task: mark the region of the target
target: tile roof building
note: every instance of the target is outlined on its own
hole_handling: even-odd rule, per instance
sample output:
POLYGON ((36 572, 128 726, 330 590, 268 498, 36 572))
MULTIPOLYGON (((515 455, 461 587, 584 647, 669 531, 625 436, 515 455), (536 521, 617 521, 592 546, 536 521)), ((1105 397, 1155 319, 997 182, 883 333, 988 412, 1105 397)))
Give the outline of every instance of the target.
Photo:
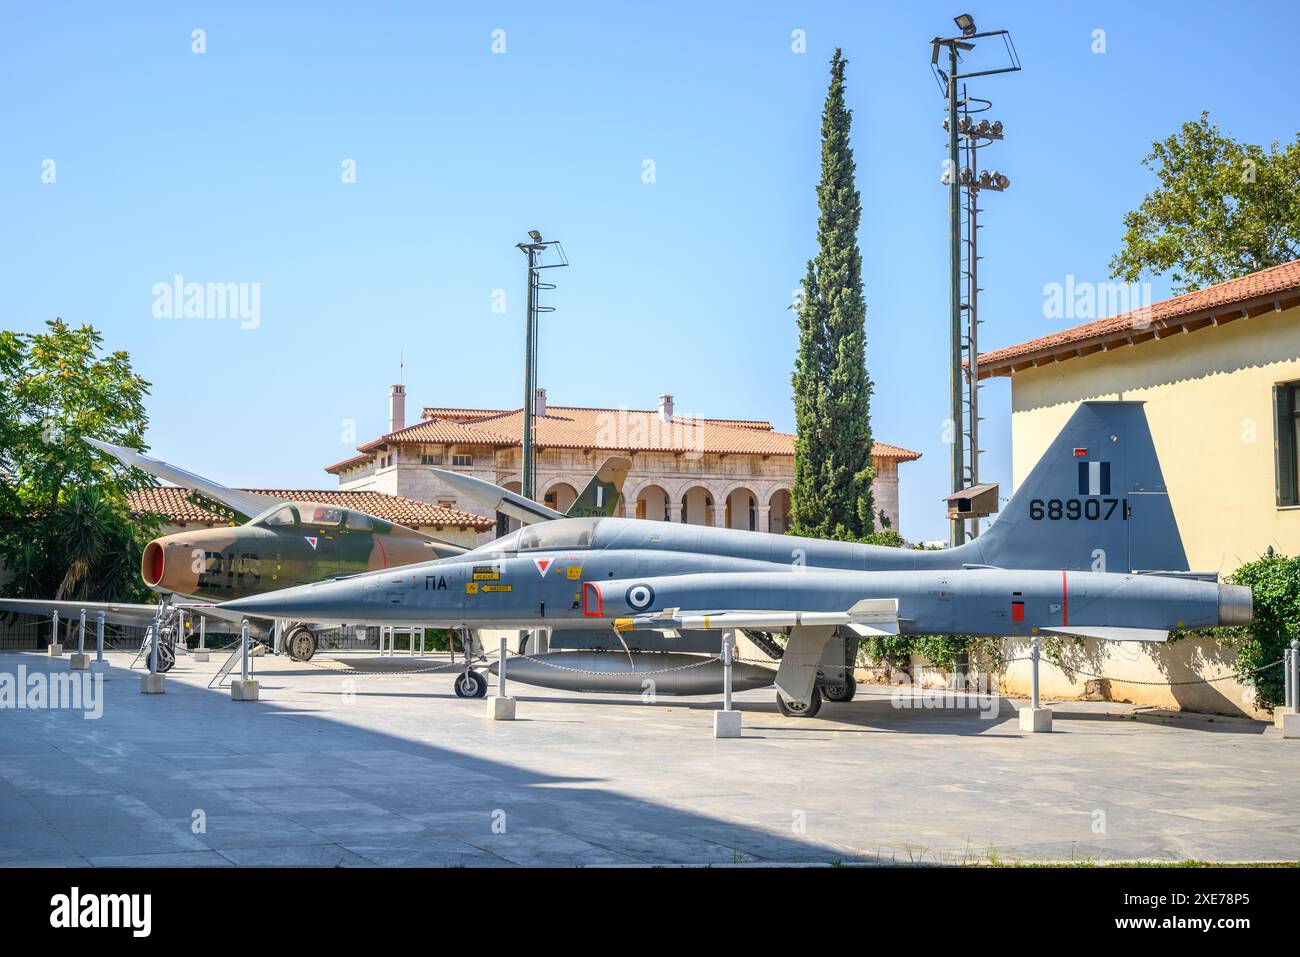
MULTIPOLYGON (((789 527, 789 495, 793 480, 794 435, 777 432, 768 421, 699 417, 676 413, 672 396, 662 395, 657 409, 638 410, 547 405, 545 390, 538 389, 535 425, 539 497, 549 506, 565 511, 607 455, 625 455, 634 463, 625 484, 621 515, 778 532, 789 527)), ((426 407, 419 422, 404 426, 404 390, 395 386, 390 399, 390 432, 358 447, 358 453, 325 469, 338 477, 340 490, 378 490, 473 511, 479 506, 462 500, 431 473, 433 467, 461 471, 517 491, 520 485, 523 410, 426 407)), ((898 463, 919 459, 919 453, 877 441, 873 451, 875 504, 893 528, 898 529, 898 463)))
MULTIPOLYGON (((412 499, 375 491, 254 489, 243 490, 286 500, 325 503, 360 512, 452 541, 470 545, 495 525, 490 518, 412 499)), ((206 503, 190 489, 172 486, 161 486, 133 491, 127 497, 134 512, 161 515, 169 532, 193 526, 216 527, 229 525, 228 517, 206 503)))
POLYGON ((1080 401, 1092 399, 1142 400, 1192 570, 1227 573, 1271 548, 1284 555, 1300 555, 1300 260, 1296 260, 1112 317, 1092 321, 978 356, 978 377, 1009 376, 1012 395, 1013 483, 1019 485, 1080 401))

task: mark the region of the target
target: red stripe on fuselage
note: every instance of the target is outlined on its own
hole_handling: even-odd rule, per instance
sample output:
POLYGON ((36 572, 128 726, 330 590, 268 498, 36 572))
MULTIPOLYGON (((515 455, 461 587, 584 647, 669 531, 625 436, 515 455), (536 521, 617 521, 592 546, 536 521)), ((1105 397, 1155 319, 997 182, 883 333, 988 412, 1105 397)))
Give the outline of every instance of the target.
POLYGON ((1062 576, 1063 604, 1062 602, 1063 619, 1062 624, 1064 626, 1068 625, 1068 598, 1067 573, 1063 569, 1062 576))

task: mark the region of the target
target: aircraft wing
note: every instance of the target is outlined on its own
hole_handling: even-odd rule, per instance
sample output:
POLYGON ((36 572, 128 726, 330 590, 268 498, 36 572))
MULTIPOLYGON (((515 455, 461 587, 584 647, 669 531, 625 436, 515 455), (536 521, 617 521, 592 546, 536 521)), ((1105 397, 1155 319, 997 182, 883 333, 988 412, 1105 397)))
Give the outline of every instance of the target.
POLYGON ((110 455, 125 466, 137 468, 159 478, 179 486, 195 490, 201 496, 205 496, 228 507, 237 513, 236 517, 242 521, 246 521, 274 505, 279 504, 282 500, 274 497, 232 489, 165 462, 150 457, 138 451, 89 438, 83 438, 87 443, 100 451, 110 455))
MULTIPOLYGON (((0 611, 18 614, 50 615, 57 610, 62 620, 77 620, 82 610, 86 610, 88 621, 93 622, 98 612, 103 610, 106 622, 119 625, 135 625, 146 626, 152 622, 158 606, 154 604, 97 602, 91 601, 0 598, 0 611)), ((182 601, 173 603, 172 607, 184 609, 187 613, 228 621, 239 622, 241 616, 208 603, 190 603, 182 601)))
POLYGON ((535 502, 517 493, 511 492, 485 480, 447 470, 434 468, 432 472, 454 489, 486 508, 505 514, 525 524, 529 524, 567 517, 565 514, 535 502))
POLYGON ((617 630, 645 629, 674 631, 683 629, 702 630, 748 629, 767 630, 812 626, 847 626, 860 636, 899 634, 898 603, 896 599, 862 599, 843 612, 738 610, 708 612, 670 609, 655 614, 616 619, 615 626, 617 630))

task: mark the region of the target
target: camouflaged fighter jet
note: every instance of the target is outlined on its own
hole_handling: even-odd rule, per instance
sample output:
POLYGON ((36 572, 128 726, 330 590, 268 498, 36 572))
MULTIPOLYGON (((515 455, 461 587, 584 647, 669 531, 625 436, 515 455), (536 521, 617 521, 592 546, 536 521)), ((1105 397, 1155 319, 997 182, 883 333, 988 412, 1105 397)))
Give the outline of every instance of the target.
MULTIPOLYGON (((1173 629, 1250 623, 1253 601, 1249 588, 1218 584, 1215 575, 1190 573, 1141 402, 1086 402, 1080 406, 995 523, 980 537, 953 549, 913 550, 622 518, 569 519, 528 526, 462 556, 285 590, 222 605, 229 612, 316 622, 430 622, 452 627, 553 628, 552 646, 570 649, 510 661, 510 679, 559 688, 642 693, 649 677, 657 693, 715 693, 721 688, 720 631, 743 631, 770 653, 773 667, 752 666, 735 674, 737 688, 775 684, 777 705, 785 715, 815 715, 824 696, 841 701, 853 697, 852 660, 859 639, 872 634, 965 634, 1012 637, 1042 634, 1160 642, 1173 629)), ((468 670, 455 685, 462 696, 481 696, 487 679, 468 670)))
MULTIPOLYGON (((150 541, 143 552, 141 572, 144 583, 164 597, 160 670, 167 671, 173 665, 177 609, 238 624, 241 619, 214 606, 223 601, 329 578, 465 554, 466 548, 356 510, 318 502, 292 501, 230 488, 141 453, 88 438, 86 442, 122 463, 192 490, 191 499, 230 517, 230 527, 188 529, 150 541)), ((116 624, 146 624, 160 611, 156 605, 15 599, 0 599, 0 611, 57 611, 65 617, 105 610, 107 620, 116 624)), ((630 464, 626 458, 610 457, 571 506, 569 515, 613 514, 630 464)), ((316 629, 310 623, 287 621, 282 623, 274 651, 285 651, 296 660, 311 660, 317 648, 316 629)), ((261 638, 273 634, 271 620, 252 617, 250 630, 261 638)), ((565 515, 550 509, 531 517, 532 522, 565 515)))

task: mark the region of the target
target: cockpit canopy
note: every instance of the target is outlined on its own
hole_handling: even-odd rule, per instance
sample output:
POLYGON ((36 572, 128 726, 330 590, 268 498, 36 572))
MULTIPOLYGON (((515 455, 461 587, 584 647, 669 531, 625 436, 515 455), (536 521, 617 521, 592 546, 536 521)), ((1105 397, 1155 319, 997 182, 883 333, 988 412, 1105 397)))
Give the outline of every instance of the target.
POLYGON ((252 519, 248 524, 273 530, 292 527, 317 528, 341 527, 355 531, 369 531, 375 528, 376 520, 368 515, 321 503, 291 502, 273 506, 252 519))
POLYGON ((525 526, 483 547, 486 551, 506 553, 544 549, 583 549, 592 547, 596 540, 597 528, 602 518, 575 518, 547 521, 525 526))

